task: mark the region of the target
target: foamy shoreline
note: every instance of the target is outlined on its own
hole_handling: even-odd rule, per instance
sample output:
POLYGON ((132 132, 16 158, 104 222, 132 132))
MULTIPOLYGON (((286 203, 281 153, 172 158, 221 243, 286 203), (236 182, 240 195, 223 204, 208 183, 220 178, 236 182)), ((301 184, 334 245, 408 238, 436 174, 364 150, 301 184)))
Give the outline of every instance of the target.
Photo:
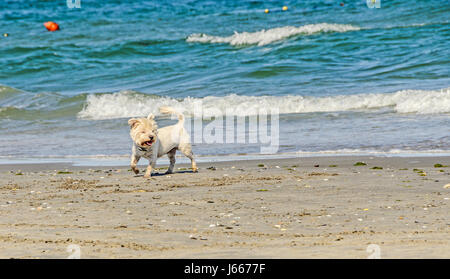
MULTIPOLYGON (((450 150, 431 150, 421 151, 393 150, 389 152, 377 151, 345 150, 339 151, 331 151, 309 152, 300 152, 269 154, 238 154, 212 155, 196 155, 197 162, 202 163, 228 162, 239 161, 277 160, 292 159, 305 159, 323 157, 343 157, 356 158, 360 157, 399 158, 421 158, 425 157, 440 158, 445 158, 450 157, 450 150)), ((130 155, 103 155, 81 156, 53 156, 31 157, 0 156, 0 169, 4 168, 8 166, 33 165, 56 165, 60 164, 77 167, 95 167, 110 166, 119 167, 128 166, 130 155)), ((188 164, 190 160, 180 154, 176 155, 177 164, 188 164)), ((168 165, 169 162, 166 156, 158 158, 157 165, 168 165)), ((141 160, 138 165, 144 166, 147 164, 147 160, 141 160)))

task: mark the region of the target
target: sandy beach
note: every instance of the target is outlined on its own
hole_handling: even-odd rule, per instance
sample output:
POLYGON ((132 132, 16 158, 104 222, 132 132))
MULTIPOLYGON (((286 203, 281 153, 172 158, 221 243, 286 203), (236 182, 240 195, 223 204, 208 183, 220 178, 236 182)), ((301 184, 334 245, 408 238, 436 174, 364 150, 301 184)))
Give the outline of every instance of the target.
POLYGON ((450 157, 353 157, 329 157, 202 163, 198 173, 191 173, 187 165, 177 164, 175 174, 163 175, 166 166, 160 164, 157 174, 148 179, 132 174, 127 167, 77 167, 61 164, 0 165, 0 247, 0 258, 66 258, 72 254, 67 249, 70 244, 80 245, 80 258, 354 258, 365 259, 373 253, 366 249, 371 244, 378 245, 381 258, 450 258, 450 227, 449 210, 450 188, 443 187, 450 182, 450 157))
POLYGON ((450 258, 450 77, 449 73, 450 41, 449 6, 439 1, 319 1, 34 1, 0 1, 0 255, 0 259, 118 259, 228 259, 295 259, 450 258), (156 162, 155 174, 144 177, 148 157, 155 163, 156 155, 165 155, 156 162), (175 173, 166 174, 170 162, 176 152, 175 173))

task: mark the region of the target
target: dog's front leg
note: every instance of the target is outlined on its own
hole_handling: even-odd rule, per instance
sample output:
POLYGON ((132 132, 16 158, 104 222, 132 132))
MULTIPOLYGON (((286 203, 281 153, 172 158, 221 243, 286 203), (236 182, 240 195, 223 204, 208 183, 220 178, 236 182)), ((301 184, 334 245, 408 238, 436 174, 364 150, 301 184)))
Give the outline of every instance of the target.
POLYGON ((134 153, 131 158, 131 168, 134 173, 137 174, 139 173, 139 169, 136 167, 138 162, 140 158, 140 156, 136 156, 134 153))
POLYGON ((150 178, 152 171, 152 166, 153 165, 149 164, 146 170, 146 172, 144 176, 144 178, 150 178))
POLYGON ((154 168, 156 163, 156 159, 153 159, 149 161, 149 165, 147 167, 146 172, 144 176, 144 178, 150 178, 152 173, 153 168, 154 168))

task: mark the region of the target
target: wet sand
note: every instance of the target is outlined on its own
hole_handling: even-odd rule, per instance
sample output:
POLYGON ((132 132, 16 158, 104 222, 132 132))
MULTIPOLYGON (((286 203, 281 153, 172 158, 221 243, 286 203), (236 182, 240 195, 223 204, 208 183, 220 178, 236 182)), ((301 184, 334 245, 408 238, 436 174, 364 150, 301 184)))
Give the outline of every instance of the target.
POLYGON ((199 173, 193 173, 184 165, 176 165, 174 174, 163 175, 165 165, 159 165, 159 174, 148 179, 132 174, 127 167, 76 167, 58 164, 0 165, 0 258, 66 258, 71 254, 66 250, 70 244, 80 245, 81 258, 366 258, 373 253, 366 251, 369 244, 379 245, 381 258, 450 258, 450 188, 443 187, 450 183, 450 168, 434 164, 450 165, 450 157, 351 157, 326 157, 209 163, 199 164, 199 173), (366 165, 354 165, 363 161, 366 165))

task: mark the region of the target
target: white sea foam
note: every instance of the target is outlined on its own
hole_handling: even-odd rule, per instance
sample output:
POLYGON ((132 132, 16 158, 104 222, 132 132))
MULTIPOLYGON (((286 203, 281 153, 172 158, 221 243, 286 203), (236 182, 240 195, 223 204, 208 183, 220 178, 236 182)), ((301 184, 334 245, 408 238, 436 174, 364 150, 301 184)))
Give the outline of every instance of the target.
POLYGON ((192 34, 187 37, 186 41, 189 42, 212 43, 228 43, 231 45, 247 45, 256 44, 261 46, 290 37, 303 34, 308 35, 320 32, 343 32, 360 30, 360 28, 355 26, 344 24, 338 24, 320 23, 318 24, 310 24, 297 27, 293 26, 286 26, 253 32, 244 32, 240 33, 236 32, 233 35, 225 37, 208 35, 209 34, 192 34))
POLYGON ((427 114, 450 113, 450 88, 430 91, 424 90, 404 90, 393 93, 342 95, 325 97, 295 96, 291 95, 283 96, 253 96, 229 95, 221 97, 211 96, 200 98, 188 97, 180 99, 147 95, 128 91, 122 91, 117 93, 93 95, 88 96, 85 106, 78 114, 79 118, 96 120, 142 116, 152 113, 159 116, 158 110, 160 106, 171 106, 188 115, 196 115, 201 110, 204 117, 216 116, 227 113, 239 116, 245 116, 259 113, 261 108, 269 111, 274 108, 278 109, 280 114, 322 112, 355 111, 363 111, 387 108, 392 112, 401 113, 427 114))
MULTIPOLYGON (((415 150, 407 149, 391 149, 387 150, 363 149, 352 149, 346 148, 348 149, 325 150, 319 151, 298 151, 293 153, 298 156, 305 157, 312 156, 328 156, 332 155, 345 156, 371 156, 369 155, 378 156, 392 156, 403 157, 420 156, 418 157, 434 156, 438 155, 442 156, 446 156, 450 155, 450 150, 440 149, 415 150)), ((291 153, 282 153, 279 155, 286 154, 293 154, 291 153)))
MULTIPOLYGON (((215 163, 220 162, 246 160, 281 159, 294 158, 337 156, 357 156, 390 157, 417 157, 440 156, 450 156, 450 150, 402 150, 396 149, 385 151, 370 150, 350 149, 340 149, 338 150, 328 150, 312 152, 302 151, 288 153, 268 154, 253 153, 247 154, 206 155, 196 154, 196 161, 199 162, 215 163)), ((69 163, 75 166, 128 166, 128 162, 129 154, 111 155, 99 154, 97 155, 70 155, 66 156, 50 155, 46 155, 19 157, 16 155, 4 156, 0 155, 0 165, 24 164, 24 162, 41 163, 69 163)), ((176 161, 188 163, 188 159, 185 156, 179 155, 176 161)), ((169 164, 168 159, 163 157, 157 162, 163 164, 169 164)))

